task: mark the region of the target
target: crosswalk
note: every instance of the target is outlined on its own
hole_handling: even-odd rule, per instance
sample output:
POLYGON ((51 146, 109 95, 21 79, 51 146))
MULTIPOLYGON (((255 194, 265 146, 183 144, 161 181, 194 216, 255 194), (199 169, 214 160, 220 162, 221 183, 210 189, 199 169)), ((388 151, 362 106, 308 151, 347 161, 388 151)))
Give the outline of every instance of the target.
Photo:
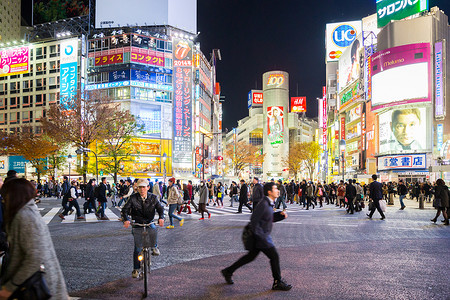
MULTIPOLYGON (((121 215, 120 209, 116 207, 110 207, 106 208, 105 213, 107 220, 101 220, 93 213, 83 215, 85 219, 77 219, 76 212, 70 215, 66 216, 63 221, 58 215, 64 211, 60 205, 55 207, 38 207, 43 219, 46 224, 55 223, 67 224, 80 223, 110 222, 116 222, 120 221, 121 215)), ((216 206, 207 206, 207 210, 212 214, 212 217, 217 217, 233 215, 237 213, 238 209, 238 205, 233 206, 235 207, 225 206, 220 208, 216 206)), ((195 208, 191 207, 192 214, 187 214, 186 212, 182 212, 179 216, 188 220, 191 219, 198 219, 202 216, 199 212, 195 212, 195 208)), ((287 212, 306 212, 300 205, 288 205, 287 212)), ((242 211, 241 215, 251 215, 251 213, 245 206, 242 211)), ((164 206, 166 219, 168 218, 168 207, 164 206)), ((325 206, 322 210, 326 210, 325 206)), ((204 217, 208 217, 206 213, 204 217)))

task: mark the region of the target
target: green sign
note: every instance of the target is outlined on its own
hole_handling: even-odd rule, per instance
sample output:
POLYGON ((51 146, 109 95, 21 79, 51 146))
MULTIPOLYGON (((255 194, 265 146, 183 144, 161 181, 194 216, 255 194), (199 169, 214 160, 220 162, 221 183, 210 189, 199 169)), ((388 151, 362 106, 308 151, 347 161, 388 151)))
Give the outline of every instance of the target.
POLYGON ((100 170, 99 173, 100 176, 103 176, 103 170, 100 170))
POLYGON ((386 25, 393 20, 400 20, 423 11, 428 10, 428 0, 377 0, 377 19, 378 29, 386 25))

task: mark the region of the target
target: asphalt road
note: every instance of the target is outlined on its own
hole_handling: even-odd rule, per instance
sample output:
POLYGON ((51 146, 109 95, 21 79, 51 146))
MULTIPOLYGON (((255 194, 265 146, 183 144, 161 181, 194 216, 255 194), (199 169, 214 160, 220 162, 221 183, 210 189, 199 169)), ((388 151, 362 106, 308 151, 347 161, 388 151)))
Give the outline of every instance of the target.
MULTIPOLYGON (((374 299, 450 299, 450 272, 448 268, 450 241, 450 227, 429 222, 436 212, 427 204, 425 210, 419 210, 417 202, 408 200, 406 210, 400 211, 398 206, 389 206, 386 215, 386 220, 380 221, 377 212, 372 220, 367 219, 364 212, 348 215, 345 210, 331 206, 307 211, 296 205, 288 206, 289 219, 274 224, 272 236, 279 252, 283 277, 294 286, 290 292, 274 292, 270 290, 272 281, 268 259, 262 254, 252 263, 238 270, 234 275, 235 285, 226 285, 219 271, 245 253, 240 239, 242 230, 249 218, 249 213, 235 214, 236 208, 212 209, 212 219, 199 221, 197 214, 188 215, 182 214, 187 220, 181 229, 175 220, 175 229, 160 228, 158 236, 161 256, 153 258, 150 297, 164 299, 374 299)), ((79 221, 68 218, 63 223, 56 214, 52 217, 60 203, 55 199, 44 199, 39 205, 42 216, 46 218, 67 284, 71 296, 86 299, 140 299, 143 288, 143 282, 131 278, 133 241, 130 229, 125 229, 117 219, 120 212, 114 208, 110 209, 110 221, 87 220, 79 221)))

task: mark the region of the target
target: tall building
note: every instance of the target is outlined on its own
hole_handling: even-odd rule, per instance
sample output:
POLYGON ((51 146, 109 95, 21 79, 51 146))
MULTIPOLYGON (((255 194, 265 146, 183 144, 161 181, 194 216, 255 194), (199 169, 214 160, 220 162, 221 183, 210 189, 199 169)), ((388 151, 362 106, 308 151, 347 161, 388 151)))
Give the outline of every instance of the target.
POLYGON ((2 43, 3 44, 12 43, 21 39, 21 0, 0 0, 0 47, 2 43))

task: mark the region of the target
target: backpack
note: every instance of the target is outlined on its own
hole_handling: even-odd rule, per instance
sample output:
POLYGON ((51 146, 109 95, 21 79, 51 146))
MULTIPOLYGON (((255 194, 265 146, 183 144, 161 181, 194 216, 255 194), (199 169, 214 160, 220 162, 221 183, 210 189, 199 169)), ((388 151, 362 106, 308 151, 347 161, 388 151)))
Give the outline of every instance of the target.
POLYGON ((99 197, 99 185, 96 185, 94 188, 94 197, 98 199, 99 197))

